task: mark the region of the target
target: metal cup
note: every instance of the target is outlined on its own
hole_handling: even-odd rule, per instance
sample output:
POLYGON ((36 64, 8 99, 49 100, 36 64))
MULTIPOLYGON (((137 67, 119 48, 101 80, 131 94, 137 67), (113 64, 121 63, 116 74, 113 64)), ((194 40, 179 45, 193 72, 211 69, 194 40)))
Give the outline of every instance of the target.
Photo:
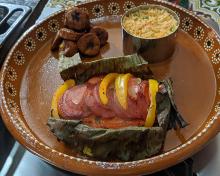
POLYGON ((147 5, 142 5, 131 9, 125 13, 122 17, 121 22, 123 37, 123 51, 125 55, 127 55, 136 53, 143 57, 144 59, 150 63, 157 63, 165 60, 171 58, 175 50, 175 43, 176 33, 179 27, 180 22, 179 18, 175 12, 170 9, 160 5, 149 4, 147 5), (144 38, 138 37, 133 35, 127 31, 123 24, 124 17, 141 9, 148 9, 151 8, 156 8, 163 9, 169 12, 177 21, 177 29, 167 36, 166 36, 159 38, 144 38))

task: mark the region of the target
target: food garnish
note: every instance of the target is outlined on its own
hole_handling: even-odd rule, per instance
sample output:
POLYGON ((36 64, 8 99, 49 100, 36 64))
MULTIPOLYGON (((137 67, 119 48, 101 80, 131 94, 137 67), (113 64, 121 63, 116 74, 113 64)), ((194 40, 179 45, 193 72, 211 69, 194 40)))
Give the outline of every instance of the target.
POLYGON ((149 79, 149 86, 150 102, 151 102, 146 119, 145 124, 146 127, 152 127, 155 122, 156 114, 156 95, 158 91, 159 83, 158 84, 157 80, 149 79))
POLYGON ((116 79, 115 84, 116 96, 121 106, 125 109, 127 109, 127 103, 128 87, 128 82, 132 75, 129 73, 122 75, 121 73, 116 79))
POLYGON ((73 80, 69 80, 65 81, 60 87, 58 87, 53 96, 52 100, 51 111, 51 115, 56 118, 59 118, 58 107, 58 102, 60 98, 61 98, 65 91, 71 87, 75 86, 75 81, 73 80))
POLYGON ((108 104, 107 89, 110 84, 116 79, 119 74, 115 73, 110 73, 106 75, 102 80, 99 87, 99 94, 101 102, 105 105, 108 104))

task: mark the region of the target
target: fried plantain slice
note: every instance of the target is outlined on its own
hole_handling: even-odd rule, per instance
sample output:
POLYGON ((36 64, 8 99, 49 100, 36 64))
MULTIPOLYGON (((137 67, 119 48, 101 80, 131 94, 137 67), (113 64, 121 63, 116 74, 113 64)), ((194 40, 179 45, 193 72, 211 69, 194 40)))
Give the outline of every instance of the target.
POLYGON ((103 46, 105 45, 108 39, 108 31, 107 33, 106 29, 103 28, 98 26, 94 26, 96 27, 92 27, 90 31, 90 33, 95 33, 99 39, 100 41, 100 45, 103 46))
POLYGON ((79 8, 75 7, 72 8, 66 12, 65 17, 64 24, 67 28, 72 29, 78 31, 82 31, 90 28, 89 14, 85 12, 79 8))
POLYGON ((93 33, 88 33, 84 35, 78 40, 77 45, 80 52, 85 55, 90 56, 94 56, 98 54, 100 50, 100 41, 98 37, 93 33))
POLYGON ((68 40, 64 40, 63 43, 63 49, 62 49, 64 52, 64 56, 69 57, 73 56, 75 54, 78 52, 78 48, 76 42, 75 42, 68 40))

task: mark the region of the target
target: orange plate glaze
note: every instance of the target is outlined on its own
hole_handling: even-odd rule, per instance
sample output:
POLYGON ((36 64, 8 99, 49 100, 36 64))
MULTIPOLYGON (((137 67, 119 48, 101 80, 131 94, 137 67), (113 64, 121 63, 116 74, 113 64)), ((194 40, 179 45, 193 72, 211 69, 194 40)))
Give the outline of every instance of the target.
MULTIPOLYGON (((175 100, 179 110, 184 117, 190 124, 189 126, 176 132, 172 130, 168 132, 163 153, 159 155, 146 159, 132 162, 105 162, 88 160, 79 156, 61 142, 57 141, 55 136, 50 132, 46 125, 47 119, 50 114, 50 107, 53 93, 62 82, 57 69, 57 61, 51 53, 50 48, 51 42, 58 29, 63 26, 64 11, 59 12, 51 16, 39 24, 33 27, 24 34, 11 50, 2 68, 1 80, 0 84, 1 92, 0 100, 1 110, 1 114, 5 124, 14 137, 24 146, 29 150, 39 156, 46 161, 60 168, 77 173, 93 175, 131 175, 152 173, 163 169, 173 165, 187 158, 199 150, 212 138, 219 132, 220 120, 219 116, 220 106, 220 40, 214 30, 201 21, 201 20, 187 10, 166 2, 149 0, 145 2, 152 3, 161 4, 177 12, 181 20, 181 30, 177 33, 177 37, 176 41, 177 45, 175 53, 171 59, 163 63, 152 65, 151 68, 158 79, 161 78, 171 77, 173 81, 175 94, 175 100)), ((103 0, 80 5, 78 6, 88 11, 91 16, 93 22, 108 29, 109 35, 109 42, 101 51, 99 57, 118 56, 122 54, 122 43, 120 21, 120 15, 124 13, 128 8, 145 3, 140 0, 135 1, 113 0, 107 1, 103 0)))

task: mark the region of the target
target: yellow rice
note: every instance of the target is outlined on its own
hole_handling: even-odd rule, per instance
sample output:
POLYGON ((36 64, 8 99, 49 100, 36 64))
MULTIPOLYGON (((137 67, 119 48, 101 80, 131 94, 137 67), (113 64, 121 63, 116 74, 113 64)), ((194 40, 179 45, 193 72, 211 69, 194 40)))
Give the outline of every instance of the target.
POLYGON ((167 11, 163 9, 155 8, 150 8, 148 9, 141 9, 132 13, 131 13, 127 16, 124 17, 123 21, 123 25, 126 31, 135 36, 143 38, 159 38, 167 36, 173 32, 177 29, 177 20, 167 11))

